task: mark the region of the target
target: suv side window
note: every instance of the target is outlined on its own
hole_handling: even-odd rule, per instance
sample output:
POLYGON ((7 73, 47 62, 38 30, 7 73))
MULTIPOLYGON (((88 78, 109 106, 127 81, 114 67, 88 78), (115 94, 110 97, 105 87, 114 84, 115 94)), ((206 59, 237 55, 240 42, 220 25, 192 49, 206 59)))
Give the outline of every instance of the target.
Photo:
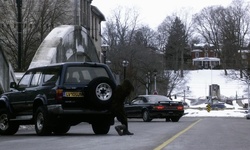
POLYGON ((31 86, 32 86, 35 87, 33 86, 38 86, 41 81, 41 72, 36 72, 33 76, 31 82, 31 86))
POLYGON ((60 72, 59 68, 54 68, 52 69, 46 70, 44 73, 43 83, 48 84, 55 84, 58 80, 59 76, 59 72, 60 72))
POLYGON ((28 87, 30 79, 32 75, 32 72, 27 72, 22 78, 19 82, 18 87, 19 88, 24 88, 28 87))

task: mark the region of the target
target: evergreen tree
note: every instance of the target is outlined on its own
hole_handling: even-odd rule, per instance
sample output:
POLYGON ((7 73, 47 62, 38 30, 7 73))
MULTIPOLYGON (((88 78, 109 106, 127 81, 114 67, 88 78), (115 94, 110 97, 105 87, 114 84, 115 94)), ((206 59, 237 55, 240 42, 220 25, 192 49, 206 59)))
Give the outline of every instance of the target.
MULTIPOLYGON (((178 17, 176 17, 170 28, 169 33, 168 41, 167 41, 165 53, 166 60, 166 64, 168 69, 172 69, 176 71, 180 69, 181 69, 181 72, 183 72, 184 59, 184 55, 188 54, 187 53, 185 49, 188 45, 188 41, 187 36, 184 25, 178 17)), ((183 77, 183 74, 182 75, 183 77)))

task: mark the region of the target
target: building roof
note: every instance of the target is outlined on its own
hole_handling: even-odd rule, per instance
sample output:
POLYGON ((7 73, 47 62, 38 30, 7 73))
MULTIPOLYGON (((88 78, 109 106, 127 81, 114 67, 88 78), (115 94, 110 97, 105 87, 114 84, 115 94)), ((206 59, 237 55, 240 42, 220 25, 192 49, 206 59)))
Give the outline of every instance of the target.
POLYGON ((220 58, 212 57, 201 57, 197 58, 194 58, 193 61, 220 61, 220 58))
POLYGON ((209 47, 215 46, 213 44, 205 43, 200 43, 198 44, 194 44, 194 46, 198 47, 211 46, 209 47))
POLYGON ((105 17, 101 11, 95 6, 91 5, 92 11, 93 13, 100 17, 101 21, 106 21, 105 17))
POLYGON ((202 52, 202 50, 200 49, 193 49, 192 52, 202 52))

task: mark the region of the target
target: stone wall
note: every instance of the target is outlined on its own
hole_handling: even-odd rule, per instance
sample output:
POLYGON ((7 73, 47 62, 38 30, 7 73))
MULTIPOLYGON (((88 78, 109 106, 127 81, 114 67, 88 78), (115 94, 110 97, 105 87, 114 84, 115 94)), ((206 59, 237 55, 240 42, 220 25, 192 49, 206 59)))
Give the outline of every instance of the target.
POLYGON ((9 88, 10 82, 15 81, 15 82, 17 81, 15 76, 14 73, 13 69, 11 65, 8 61, 4 53, 3 49, 0 44, 0 95, 3 92, 9 91, 9 88))

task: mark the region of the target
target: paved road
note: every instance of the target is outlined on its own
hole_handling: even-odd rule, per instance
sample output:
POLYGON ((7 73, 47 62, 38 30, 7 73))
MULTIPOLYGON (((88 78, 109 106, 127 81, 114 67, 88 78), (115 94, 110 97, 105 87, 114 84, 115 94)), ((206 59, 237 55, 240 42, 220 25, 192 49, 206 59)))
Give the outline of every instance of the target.
POLYGON ((250 120, 246 120, 245 118, 220 118, 202 118, 194 125, 191 128, 174 140, 163 149, 165 150, 209 150, 207 149, 214 150, 250 150, 250 120))
POLYGON ((136 134, 132 136, 119 136, 114 129, 114 126, 112 126, 108 135, 96 135, 94 134, 90 125, 85 123, 72 127, 68 134, 61 136, 37 136, 32 127, 25 129, 20 129, 16 135, 12 136, 0 136, 0 148, 4 150, 10 150, 14 149, 21 150, 42 150, 46 149, 61 150, 113 150, 136 150, 140 149, 147 150, 162 150, 160 149, 169 150, 205 150, 209 149, 214 150, 220 150, 224 149, 231 150, 248 150, 250 147, 250 134, 247 133, 250 131, 250 120, 246 120, 245 118, 194 118, 182 117, 178 123, 166 122, 162 119, 157 120, 147 123, 137 119, 130 119, 129 124, 130 130, 136 134))

